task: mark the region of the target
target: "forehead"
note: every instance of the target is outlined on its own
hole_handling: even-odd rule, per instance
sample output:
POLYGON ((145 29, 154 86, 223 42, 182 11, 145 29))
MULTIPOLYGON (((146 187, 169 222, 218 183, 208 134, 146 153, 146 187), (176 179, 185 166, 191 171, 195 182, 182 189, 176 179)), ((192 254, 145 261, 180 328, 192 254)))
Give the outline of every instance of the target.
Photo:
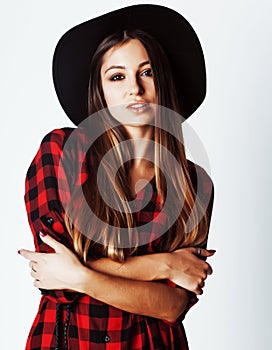
POLYGON ((114 46, 110 49, 104 54, 102 62, 102 66, 111 65, 124 65, 136 63, 141 61, 145 61, 149 59, 145 48, 139 40, 136 39, 132 39, 127 42, 123 44, 114 46))

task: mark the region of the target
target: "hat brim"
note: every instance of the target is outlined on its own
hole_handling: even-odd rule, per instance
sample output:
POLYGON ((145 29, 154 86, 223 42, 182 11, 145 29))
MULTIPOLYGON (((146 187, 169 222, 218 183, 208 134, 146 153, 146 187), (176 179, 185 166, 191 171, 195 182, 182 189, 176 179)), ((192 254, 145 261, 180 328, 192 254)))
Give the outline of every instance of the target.
POLYGON ((106 37, 115 32, 131 28, 145 31, 157 39, 166 53, 172 69, 182 115, 185 119, 195 112, 205 98, 206 90, 206 76, 204 56, 198 37, 189 22, 181 15, 175 11, 166 7, 158 5, 134 5, 111 12, 75 26, 63 35, 56 46, 53 59, 53 77, 55 89, 61 105, 72 122, 77 125, 88 116, 87 100, 88 96, 89 66, 91 58, 102 40, 106 37))

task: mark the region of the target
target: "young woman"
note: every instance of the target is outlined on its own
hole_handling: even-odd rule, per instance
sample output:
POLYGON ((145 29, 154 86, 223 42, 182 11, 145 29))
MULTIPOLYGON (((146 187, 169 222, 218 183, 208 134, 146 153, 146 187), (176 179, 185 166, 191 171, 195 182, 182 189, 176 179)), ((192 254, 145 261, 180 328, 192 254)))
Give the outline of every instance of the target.
POLYGON ((137 5, 116 11, 73 28, 62 37, 55 52, 53 70, 56 90, 61 103, 69 118, 79 126, 75 129, 69 128, 56 129, 46 135, 27 173, 25 198, 29 221, 34 237, 36 252, 21 249, 19 253, 29 260, 34 283, 42 292, 41 303, 27 341, 26 349, 81 349, 188 349, 182 321, 187 311, 197 300, 196 294, 202 294, 205 278, 213 271, 205 259, 215 253, 206 249, 213 199, 212 181, 204 170, 186 159, 182 136, 180 111, 185 119, 195 111, 204 98, 205 72, 203 57, 197 37, 186 20, 174 11, 157 5, 137 5), (193 66, 186 56, 182 58, 181 52, 194 59, 193 66), (174 155, 173 161, 165 150, 174 155), (169 202, 168 210, 163 210, 169 202))

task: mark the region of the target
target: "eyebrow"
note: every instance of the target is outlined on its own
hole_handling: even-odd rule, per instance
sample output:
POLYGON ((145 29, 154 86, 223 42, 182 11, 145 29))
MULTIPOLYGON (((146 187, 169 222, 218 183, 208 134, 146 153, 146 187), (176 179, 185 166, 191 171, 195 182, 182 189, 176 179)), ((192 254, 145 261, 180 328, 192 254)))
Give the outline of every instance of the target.
MULTIPOLYGON (((106 74, 109 70, 114 69, 126 69, 126 67, 125 66, 117 65, 113 65, 111 66, 105 70, 104 74, 106 74)), ((141 62, 138 67, 139 68, 140 68, 150 63, 148 60, 147 61, 141 62)))

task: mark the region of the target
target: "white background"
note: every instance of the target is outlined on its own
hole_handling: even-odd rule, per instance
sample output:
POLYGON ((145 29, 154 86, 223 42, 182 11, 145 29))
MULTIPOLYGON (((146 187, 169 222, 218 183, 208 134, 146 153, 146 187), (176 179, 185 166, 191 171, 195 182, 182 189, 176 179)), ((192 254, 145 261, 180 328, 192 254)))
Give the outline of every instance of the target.
MULTIPOLYGON (((208 91, 205 101, 189 121, 202 140, 210 159, 211 173, 216 191, 212 224, 210 231, 209 247, 217 249, 217 253, 211 260, 215 273, 207 280, 205 292, 198 304, 188 314, 185 325, 191 350, 241 350, 272 349, 271 318, 272 311, 270 299, 271 280, 270 257, 272 244, 270 223, 271 209, 271 155, 271 86, 272 79, 271 66, 271 40, 272 34, 271 19, 272 3, 268 0, 191 0, 177 1, 155 2, 169 6, 183 14, 196 30, 202 44, 206 60, 208 81, 208 91)), ((32 248, 33 244, 26 217, 23 200, 25 174, 43 136, 55 127, 73 126, 61 109, 54 91, 51 74, 51 64, 54 48, 61 35, 72 26, 91 18, 126 5, 140 3, 135 1, 101 1, 95 2, 80 0, 17 1, 11 0, 1 5, 1 66, 1 196, 1 328, 0 349, 19 350, 24 349, 24 345, 38 306, 39 293, 34 289, 27 264, 17 253, 18 248, 32 248)))

